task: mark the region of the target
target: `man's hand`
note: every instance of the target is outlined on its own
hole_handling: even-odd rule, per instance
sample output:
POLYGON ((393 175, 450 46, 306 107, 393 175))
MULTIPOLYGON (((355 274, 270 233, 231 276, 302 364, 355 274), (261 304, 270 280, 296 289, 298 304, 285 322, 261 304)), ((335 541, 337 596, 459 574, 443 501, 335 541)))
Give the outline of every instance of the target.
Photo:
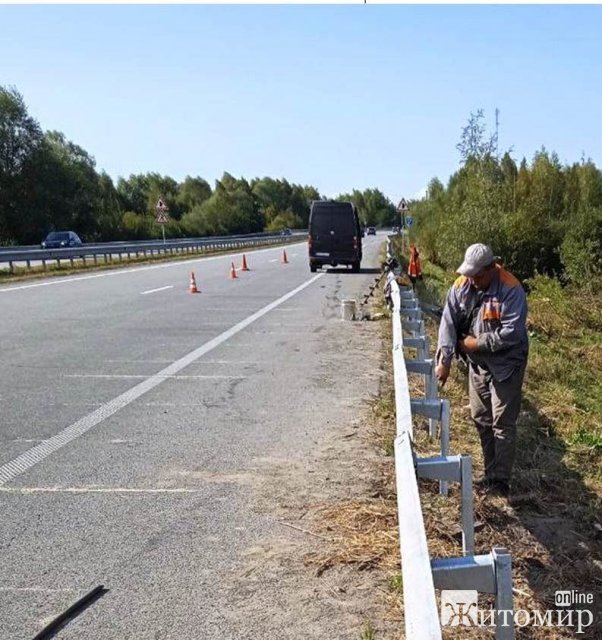
POLYGON ((458 346, 459 350, 464 353, 469 353, 477 351, 478 347, 478 343, 477 338, 471 336, 467 336, 459 341, 458 346))
POLYGON ((441 383, 442 387, 446 382, 449 376, 451 366, 440 363, 435 367, 435 373, 437 380, 441 383))

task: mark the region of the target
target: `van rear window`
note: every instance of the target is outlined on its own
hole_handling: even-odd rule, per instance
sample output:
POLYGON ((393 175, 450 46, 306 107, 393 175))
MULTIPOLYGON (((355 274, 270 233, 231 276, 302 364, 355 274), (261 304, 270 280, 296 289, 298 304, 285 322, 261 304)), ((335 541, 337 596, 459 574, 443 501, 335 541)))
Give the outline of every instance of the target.
POLYGON ((340 204, 328 203, 327 205, 319 206, 314 206, 312 210, 312 226, 317 230, 329 230, 334 227, 339 232, 355 235, 356 225, 352 207, 347 204, 340 204))

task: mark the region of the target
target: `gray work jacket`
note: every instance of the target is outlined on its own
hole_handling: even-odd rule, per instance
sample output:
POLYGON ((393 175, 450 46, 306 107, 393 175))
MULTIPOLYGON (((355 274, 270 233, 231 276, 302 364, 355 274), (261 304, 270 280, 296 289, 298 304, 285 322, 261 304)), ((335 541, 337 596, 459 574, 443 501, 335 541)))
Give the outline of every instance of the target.
POLYGON ((471 283, 467 277, 459 276, 449 290, 439 329, 438 342, 437 361, 449 366, 456 351, 458 340, 466 335, 471 335, 477 338, 478 347, 476 352, 465 354, 468 362, 489 371, 496 380, 501 381, 507 379, 518 367, 523 365, 528 355, 528 336, 526 327, 527 311, 526 293, 520 283, 512 274, 498 265, 497 272, 487 290, 480 292, 471 283))

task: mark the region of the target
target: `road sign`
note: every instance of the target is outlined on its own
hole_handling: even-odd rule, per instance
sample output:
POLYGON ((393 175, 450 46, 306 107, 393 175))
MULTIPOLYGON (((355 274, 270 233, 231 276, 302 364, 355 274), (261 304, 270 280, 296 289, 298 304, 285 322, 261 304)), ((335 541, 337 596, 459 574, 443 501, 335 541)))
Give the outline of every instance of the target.
POLYGON ((157 212, 166 212, 170 209, 169 208, 165 202, 164 203, 163 199, 159 198, 158 200, 155 208, 157 212))
POLYGON ((169 208, 162 198, 159 198, 157 202, 155 207, 156 213, 156 223, 163 225, 169 223, 169 218, 168 214, 169 208))
POLYGON ((413 217, 409 216, 406 216, 405 219, 406 225, 408 228, 412 226, 413 224, 413 217))
POLYGON ((404 198, 402 198, 399 203, 397 207, 398 211, 404 212, 409 210, 408 204, 404 198))

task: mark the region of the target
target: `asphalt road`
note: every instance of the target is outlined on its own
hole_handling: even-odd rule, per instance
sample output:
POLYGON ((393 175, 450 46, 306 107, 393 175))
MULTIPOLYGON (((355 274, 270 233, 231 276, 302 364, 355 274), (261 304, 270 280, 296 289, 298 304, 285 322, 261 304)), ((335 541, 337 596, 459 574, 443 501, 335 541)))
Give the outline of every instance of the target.
MULTIPOLYGON (((298 629, 273 629, 267 617, 242 618, 232 614, 232 583, 243 554, 275 526, 269 515, 250 508, 247 478, 267 456, 285 461, 290 455, 308 452, 343 405, 353 410, 370 391, 359 359, 324 368, 324 342, 337 337, 343 347, 350 324, 340 320, 340 300, 361 297, 377 273, 378 249, 386 237, 365 238, 363 272, 355 275, 343 268, 310 274, 305 243, 286 246, 290 264, 281 263, 282 247, 246 253, 251 271, 229 279, 230 260, 240 266, 241 255, 219 256, 0 287, 0 407, 0 639, 31 640, 42 627, 94 586, 102 583, 110 591, 56 635, 61 639, 235 638, 304 637, 298 629), (188 294, 190 270, 194 271, 201 294, 188 294)), ((273 597, 273 587, 266 586, 265 601, 273 597)))

